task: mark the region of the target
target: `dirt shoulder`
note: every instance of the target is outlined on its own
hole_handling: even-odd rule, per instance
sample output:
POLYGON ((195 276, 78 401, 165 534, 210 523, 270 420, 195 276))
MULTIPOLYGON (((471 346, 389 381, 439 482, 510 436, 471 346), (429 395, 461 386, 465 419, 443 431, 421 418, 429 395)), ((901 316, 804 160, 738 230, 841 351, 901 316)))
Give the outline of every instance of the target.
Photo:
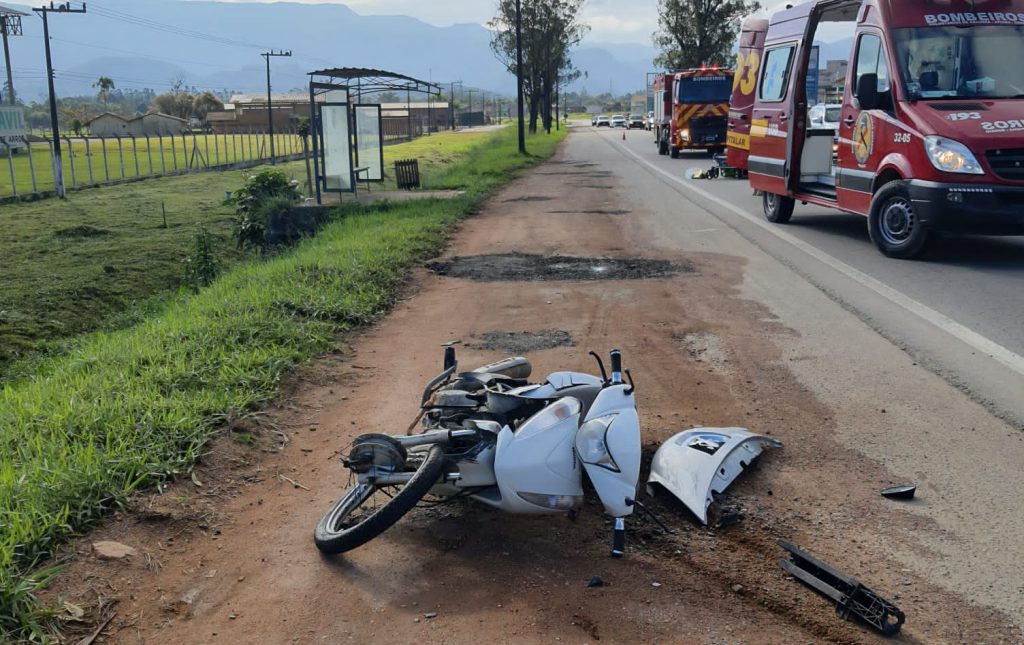
POLYGON ((416 270, 404 299, 379 326, 341 340, 336 351, 290 378, 277 404, 255 419, 241 421, 211 445, 203 464, 159 495, 137 500, 135 512, 117 517, 74 547, 80 553, 50 591, 89 611, 113 617, 97 642, 138 643, 256 642, 441 641, 453 643, 502 642, 875 642, 870 631, 837 618, 829 604, 782 573, 776 539, 814 545, 816 553, 898 603, 909 615, 902 639, 909 642, 1012 642, 1021 636, 1002 614, 971 605, 868 546, 900 541, 929 528, 927 520, 877 502, 877 484, 892 479, 881 466, 837 442, 829 405, 803 387, 783 359, 780 342, 795 335, 762 306, 740 296, 745 262, 734 255, 674 252, 654 245, 640 214, 621 203, 613 169, 573 156, 572 138, 559 155, 498 195, 481 214, 464 223, 440 266, 472 268, 464 272, 416 270), (638 404, 648 457, 656 444, 693 425, 745 426, 783 440, 786 448, 767 451, 721 501, 742 517, 730 528, 703 529, 672 500, 656 499, 651 504, 675 531, 669 536, 641 516, 631 520, 627 558, 609 559, 609 526, 592 500, 574 522, 562 517, 523 518, 501 514, 468 503, 416 509, 383 536, 342 557, 324 558, 313 547, 312 528, 346 481, 335 454, 357 434, 370 431, 402 432, 414 416, 421 386, 440 369, 442 343, 458 339, 462 365, 489 363, 534 341, 534 376, 561 369, 592 370, 587 351, 621 347, 637 381, 638 404), (99 561, 90 551, 93 540, 113 539, 137 548, 139 555, 122 561, 99 561), (513 254, 525 254, 594 258, 577 266, 543 265, 513 254), (519 281, 483 281, 473 278, 507 271, 512 261, 519 281), (603 276, 608 257, 622 270, 603 276), (586 587, 595 574, 605 586, 586 587), (238 442, 256 436, 255 448, 238 442))

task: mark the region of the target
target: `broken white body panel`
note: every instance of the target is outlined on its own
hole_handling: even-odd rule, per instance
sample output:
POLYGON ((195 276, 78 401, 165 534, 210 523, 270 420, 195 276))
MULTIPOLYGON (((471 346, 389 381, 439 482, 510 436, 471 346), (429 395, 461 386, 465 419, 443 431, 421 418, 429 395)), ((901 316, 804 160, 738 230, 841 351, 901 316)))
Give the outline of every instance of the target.
POLYGON ((674 435, 660 447, 653 458, 648 485, 648 494, 652 493, 651 484, 658 483, 684 503, 703 524, 707 524, 707 509, 713 500, 712 493, 722 493, 766 447, 781 448, 783 444, 777 440, 753 433, 743 428, 695 428, 674 435))

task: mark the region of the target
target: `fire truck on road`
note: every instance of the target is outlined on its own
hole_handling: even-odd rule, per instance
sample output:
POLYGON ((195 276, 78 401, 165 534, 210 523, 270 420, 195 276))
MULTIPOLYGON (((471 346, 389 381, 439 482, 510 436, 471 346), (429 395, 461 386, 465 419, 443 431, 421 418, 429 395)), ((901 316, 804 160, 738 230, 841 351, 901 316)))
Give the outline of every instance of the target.
POLYGON ((710 66, 681 71, 674 74, 659 74, 654 83, 655 105, 654 132, 660 155, 668 154, 675 159, 682 150, 716 150, 724 148, 726 142, 727 120, 734 71, 710 66))

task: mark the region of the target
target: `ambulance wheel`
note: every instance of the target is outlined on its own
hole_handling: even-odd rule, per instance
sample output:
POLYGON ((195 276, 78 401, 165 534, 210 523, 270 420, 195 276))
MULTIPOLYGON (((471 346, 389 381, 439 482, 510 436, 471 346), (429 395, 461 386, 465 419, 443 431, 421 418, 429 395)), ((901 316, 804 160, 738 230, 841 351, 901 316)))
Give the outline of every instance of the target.
POLYGON ((872 201, 868 222, 868 229, 870 237, 880 251, 888 257, 900 259, 912 259, 923 253, 929 241, 930 233, 917 216, 904 181, 893 181, 884 185, 875 195, 872 201))
POLYGON ((784 197, 773 193, 763 192, 763 210, 765 218, 769 221, 775 223, 786 223, 790 221, 795 206, 795 202, 794 198, 784 197))
POLYGON ((680 154, 680 150, 679 149, 675 147, 671 147, 670 150, 670 157, 674 159, 675 159, 679 158, 680 154))

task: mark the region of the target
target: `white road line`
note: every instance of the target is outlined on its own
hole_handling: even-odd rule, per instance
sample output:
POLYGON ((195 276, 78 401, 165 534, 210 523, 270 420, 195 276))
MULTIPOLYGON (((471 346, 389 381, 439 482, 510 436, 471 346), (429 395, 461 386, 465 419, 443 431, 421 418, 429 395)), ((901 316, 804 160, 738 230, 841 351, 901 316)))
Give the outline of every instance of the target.
POLYGON ((730 211, 797 248, 863 286, 977 350, 991 357, 1019 375, 1024 376, 1024 357, 996 343, 935 310, 828 254, 774 225, 662 169, 637 154, 620 143, 613 143, 638 161, 689 191, 730 211))

